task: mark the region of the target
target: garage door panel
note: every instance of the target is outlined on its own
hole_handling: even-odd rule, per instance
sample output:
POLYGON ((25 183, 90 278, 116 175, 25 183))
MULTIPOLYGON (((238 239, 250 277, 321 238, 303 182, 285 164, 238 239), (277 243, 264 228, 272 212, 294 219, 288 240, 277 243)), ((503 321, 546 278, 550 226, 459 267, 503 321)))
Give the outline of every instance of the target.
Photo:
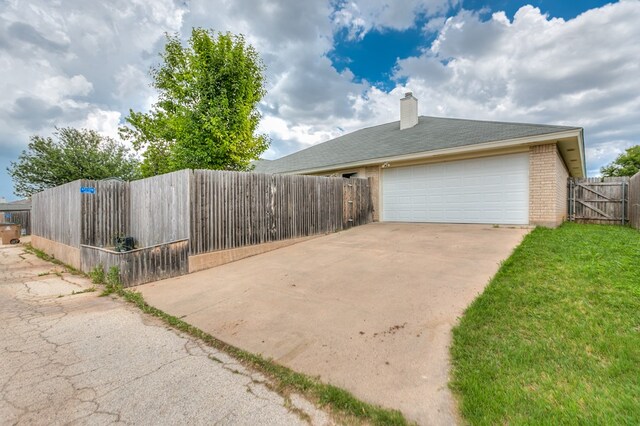
POLYGON ((390 221, 472 223, 495 223, 524 224, 528 223, 528 173, 529 161, 527 153, 434 164, 385 169, 383 173, 382 185, 383 207, 383 220, 390 221))

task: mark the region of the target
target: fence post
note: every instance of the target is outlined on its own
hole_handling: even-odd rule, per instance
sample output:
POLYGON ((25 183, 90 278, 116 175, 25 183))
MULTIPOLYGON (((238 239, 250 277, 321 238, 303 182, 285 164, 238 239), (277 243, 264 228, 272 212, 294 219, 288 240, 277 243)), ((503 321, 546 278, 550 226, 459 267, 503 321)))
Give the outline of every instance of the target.
POLYGON ((625 206, 626 208, 625 201, 626 198, 625 193, 626 193, 625 188, 625 184, 626 184, 623 180, 622 185, 622 194, 621 200, 622 204, 621 213, 622 218, 621 221, 622 226, 626 225, 625 224, 625 206))
POLYGON ((575 223, 576 217, 575 219, 576 211, 576 182, 575 178, 570 177, 569 180, 569 220, 575 223))

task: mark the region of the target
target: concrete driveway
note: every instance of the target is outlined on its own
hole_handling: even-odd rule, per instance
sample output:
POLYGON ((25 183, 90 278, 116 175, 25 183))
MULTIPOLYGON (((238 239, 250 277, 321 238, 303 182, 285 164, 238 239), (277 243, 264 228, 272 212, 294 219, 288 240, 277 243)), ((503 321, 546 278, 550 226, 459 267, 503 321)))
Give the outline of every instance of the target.
POLYGON ((454 401, 447 386, 449 369, 448 354, 452 328, 466 307, 483 289, 491 277, 529 230, 477 225, 413 224, 376 223, 329 235, 211 269, 138 287, 149 303, 185 320, 235 346, 270 357, 280 363, 349 390, 361 399, 400 410, 410 419, 422 424, 451 424, 457 421, 454 401))

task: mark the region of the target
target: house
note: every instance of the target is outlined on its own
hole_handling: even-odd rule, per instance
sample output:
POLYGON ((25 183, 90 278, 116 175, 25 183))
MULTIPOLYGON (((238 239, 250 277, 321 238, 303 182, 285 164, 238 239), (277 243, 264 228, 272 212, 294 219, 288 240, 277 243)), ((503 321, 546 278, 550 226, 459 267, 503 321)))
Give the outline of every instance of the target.
POLYGON ((400 102, 400 120, 356 131, 275 160, 261 160, 255 163, 255 172, 320 175, 371 178, 375 221, 503 224, 557 226, 567 217, 567 177, 586 177, 583 131, 580 127, 485 121, 418 116, 418 101, 410 92, 400 102))

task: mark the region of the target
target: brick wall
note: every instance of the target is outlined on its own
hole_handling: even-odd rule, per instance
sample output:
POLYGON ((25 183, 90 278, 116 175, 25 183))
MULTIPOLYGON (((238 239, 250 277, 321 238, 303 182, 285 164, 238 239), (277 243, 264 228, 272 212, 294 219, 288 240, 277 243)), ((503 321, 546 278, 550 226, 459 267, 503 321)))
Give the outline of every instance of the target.
POLYGON ((555 143, 540 145, 530 147, 529 194, 529 224, 553 227, 559 226, 566 218, 567 212, 567 181, 568 173, 555 143))

